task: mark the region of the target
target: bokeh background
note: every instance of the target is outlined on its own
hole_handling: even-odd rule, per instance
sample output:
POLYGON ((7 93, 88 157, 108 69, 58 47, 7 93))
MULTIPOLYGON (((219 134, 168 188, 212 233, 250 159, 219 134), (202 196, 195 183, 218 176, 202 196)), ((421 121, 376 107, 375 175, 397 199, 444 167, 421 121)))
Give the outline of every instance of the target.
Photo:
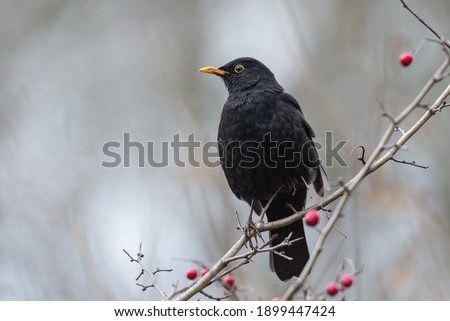
MULTIPOLYGON (((398 64, 399 53, 414 49, 429 32, 396 1, 343 0, 293 1, 213 1, 88 0, 78 1, 41 0, 0 0, 0 300, 158 300, 155 290, 142 291, 134 282, 140 268, 128 260, 122 249, 134 254, 143 242, 144 263, 149 269, 172 268, 174 272, 157 274, 158 285, 169 293, 173 283, 186 286, 185 270, 195 264, 175 259, 193 259, 212 265, 239 237, 235 215, 248 216, 248 206, 232 196, 220 168, 175 166, 171 157, 167 168, 139 167, 137 151, 132 151, 131 167, 104 168, 100 163, 112 160, 101 153, 103 144, 110 141, 122 142, 124 133, 140 143, 155 142, 156 159, 161 156, 161 142, 170 142, 178 132, 182 140, 192 133, 201 144, 214 140, 226 91, 219 78, 196 72, 202 66, 223 64, 239 56, 252 56, 264 62, 275 74, 279 82, 299 101, 321 144, 325 144, 325 132, 333 132, 333 141, 348 141, 340 153, 345 159, 354 147, 361 144, 372 150, 388 124, 386 118, 381 118, 376 98, 382 99, 391 113, 398 113, 410 102, 444 59, 440 46, 427 42, 408 69, 398 64)), ((450 211, 448 158, 449 113, 445 111, 436 116, 408 144, 408 149, 399 153, 398 158, 431 166, 426 170, 391 162, 365 180, 353 196, 338 226, 349 238, 333 233, 307 283, 313 293, 320 293, 328 281, 333 280, 344 257, 365 268, 345 296, 350 300, 450 300, 450 211)), ((288 285, 279 281, 269 270, 267 255, 261 255, 234 273, 241 299, 268 299, 281 295, 288 285)), ((407 1, 431 25, 445 36, 450 36, 450 4, 449 0, 407 1)), ((344 167, 334 162, 326 167, 330 181, 351 178, 362 166, 353 156, 344 167)), ((308 228, 309 243, 311 250, 319 234, 308 228)), ((221 296, 221 287, 211 286, 206 292, 221 296)), ((439 84, 426 101, 431 101, 445 84, 439 84)), ((405 128, 413 123, 418 111, 404 124, 405 128)), ((196 152, 197 161, 202 159, 201 149, 196 152)))

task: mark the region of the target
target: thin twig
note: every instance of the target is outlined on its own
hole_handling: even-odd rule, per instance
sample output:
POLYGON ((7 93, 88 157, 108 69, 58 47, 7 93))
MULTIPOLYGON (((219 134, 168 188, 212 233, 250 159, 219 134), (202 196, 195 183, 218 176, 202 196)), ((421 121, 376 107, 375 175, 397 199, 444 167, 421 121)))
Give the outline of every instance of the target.
MULTIPOLYGON (((406 4, 404 0, 400 0, 406 10, 407 10, 418 20, 428 29, 440 40, 444 39, 438 34, 440 33, 437 32, 428 24, 421 18, 406 4)), ((450 44, 446 43, 448 42, 443 42, 443 44, 445 44, 450 50, 450 44)))
POLYGON ((139 250, 137 254, 137 258, 135 258, 131 255, 124 249, 123 250, 124 253, 129 257, 131 262, 135 262, 139 264, 141 270, 138 276, 135 280, 137 281, 145 274, 149 275, 152 279, 152 283, 148 285, 145 285, 138 283, 135 284, 141 287, 142 287, 142 291, 144 291, 148 288, 153 287, 158 293, 161 297, 162 299, 167 300, 167 295, 162 290, 156 283, 156 279, 155 277, 157 273, 164 272, 170 272, 173 270, 171 269, 162 269, 158 268, 154 271, 153 272, 144 267, 142 263, 142 259, 144 256, 142 253, 142 243, 140 243, 139 250))
POLYGON ((378 97, 376 97, 376 99, 381 110, 381 116, 384 117, 388 118, 395 126, 397 125, 395 119, 387 110, 382 100, 378 97))
POLYGON ((146 285, 145 285, 138 283, 135 284, 141 287, 142 287, 142 291, 145 291, 149 288, 155 287, 155 286, 154 284, 146 285))
POLYGON ((360 157, 357 158, 357 160, 361 161, 364 167, 365 163, 366 165, 365 156, 365 147, 363 145, 359 145, 352 149, 352 150, 347 158, 348 159, 350 158, 353 153, 357 148, 361 148, 362 152, 360 157))
POLYGON ((177 283, 172 285, 172 290, 170 294, 168 294, 167 299, 167 300, 171 300, 179 294, 184 292, 188 290, 190 287, 191 286, 186 286, 179 289, 178 288, 178 281, 177 283))
POLYGON ((263 222, 264 217, 270 205, 275 198, 278 194, 281 189, 282 189, 283 185, 278 188, 269 200, 263 209, 261 214, 260 221, 261 222, 263 222))
POLYGON ((232 294, 230 294, 220 297, 215 297, 206 293, 203 290, 198 293, 200 293, 206 297, 213 300, 218 301, 222 301, 220 300, 226 299, 232 296, 232 294))
POLYGON ((398 163, 409 165, 424 169, 428 169, 430 167, 428 166, 416 164, 416 162, 415 161, 411 161, 399 160, 393 157, 392 156, 391 160, 398 163))

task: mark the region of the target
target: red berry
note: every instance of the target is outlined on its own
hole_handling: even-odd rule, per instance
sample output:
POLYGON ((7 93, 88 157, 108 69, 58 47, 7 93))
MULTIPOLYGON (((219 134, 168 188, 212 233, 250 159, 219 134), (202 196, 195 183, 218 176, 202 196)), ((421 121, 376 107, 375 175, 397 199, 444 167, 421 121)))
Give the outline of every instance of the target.
POLYGON ((226 276, 223 280, 224 285, 228 290, 232 289, 235 285, 235 279, 230 275, 228 276, 226 276))
POLYGON ((272 298, 272 301, 279 301, 282 299, 279 297, 276 297, 272 298))
POLYGON ((353 281, 353 276, 350 274, 345 274, 341 277, 340 282, 344 287, 350 287, 352 285, 353 281))
POLYGON ((197 276, 197 270, 195 268, 191 268, 189 269, 188 269, 186 273, 186 277, 190 280, 194 280, 197 276))
POLYGON ((331 282, 327 284, 326 289, 327 293, 331 296, 333 296, 337 294, 339 290, 338 285, 337 286, 336 282, 331 282))
POLYGON ((307 212, 304 218, 306 224, 310 226, 316 226, 319 221, 319 216, 317 212, 317 210, 309 210, 311 211, 307 212))
POLYGON ((412 54, 408 52, 405 52, 401 54, 399 58, 399 62, 405 67, 409 66, 412 62, 413 60, 413 56, 412 54))
POLYGON ((209 269, 205 268, 201 270, 200 274, 202 277, 208 273, 209 271, 209 269))

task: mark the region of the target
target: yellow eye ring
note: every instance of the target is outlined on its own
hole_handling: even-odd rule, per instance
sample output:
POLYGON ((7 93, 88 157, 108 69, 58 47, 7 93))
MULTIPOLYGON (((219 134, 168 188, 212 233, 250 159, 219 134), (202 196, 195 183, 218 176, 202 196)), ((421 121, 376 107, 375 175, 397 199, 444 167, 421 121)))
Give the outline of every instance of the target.
POLYGON ((238 74, 243 72, 244 70, 244 66, 240 64, 236 65, 234 68, 234 72, 238 74))

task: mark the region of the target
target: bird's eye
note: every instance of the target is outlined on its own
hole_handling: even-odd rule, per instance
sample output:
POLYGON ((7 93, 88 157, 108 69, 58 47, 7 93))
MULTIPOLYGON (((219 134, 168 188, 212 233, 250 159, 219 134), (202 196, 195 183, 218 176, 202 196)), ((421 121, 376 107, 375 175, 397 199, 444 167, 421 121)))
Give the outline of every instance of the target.
POLYGON ((234 67, 234 72, 238 74, 243 72, 244 70, 244 69, 243 65, 239 64, 234 67))

